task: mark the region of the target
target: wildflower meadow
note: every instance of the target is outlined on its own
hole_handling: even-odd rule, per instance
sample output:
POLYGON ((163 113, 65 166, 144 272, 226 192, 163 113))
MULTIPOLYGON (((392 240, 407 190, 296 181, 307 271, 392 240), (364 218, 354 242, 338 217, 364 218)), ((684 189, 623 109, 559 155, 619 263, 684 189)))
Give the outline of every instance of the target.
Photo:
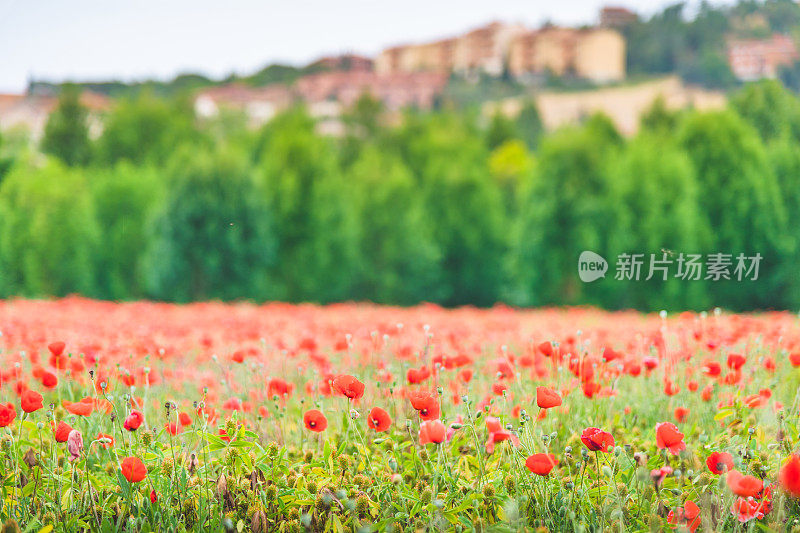
POLYGON ((798 442, 800 335, 797 315, 784 312, 744 315, 722 313, 646 314, 582 309, 522 311, 505 307, 444 309, 431 305, 397 308, 360 304, 298 305, 111 303, 69 297, 58 301, 8 300, 0 303, 1 332, 0 409, 3 531, 553 531, 774 531, 800 529, 800 460, 798 442))

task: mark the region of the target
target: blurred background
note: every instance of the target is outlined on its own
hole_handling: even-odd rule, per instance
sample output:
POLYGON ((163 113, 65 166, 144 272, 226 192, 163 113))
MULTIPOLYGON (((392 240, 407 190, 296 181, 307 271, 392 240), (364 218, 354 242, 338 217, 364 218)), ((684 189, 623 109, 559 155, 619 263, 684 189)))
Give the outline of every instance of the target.
POLYGON ((800 99, 800 5, 790 0, 676 4, 633 0, 617 6, 577 0, 547 7, 528 2, 417 2, 391 7, 378 2, 229 3, 224 7, 182 2, 35 4, 0 0, 0 296, 51 297, 75 293, 102 299, 152 299, 180 302, 211 299, 324 303, 349 300, 405 305, 426 301, 446 305, 595 305, 611 309, 800 308, 800 99), (614 280, 614 261, 620 253, 719 253, 763 256, 756 281, 614 280), (578 255, 589 249, 609 259, 610 274, 594 283, 582 283, 577 274, 578 255))

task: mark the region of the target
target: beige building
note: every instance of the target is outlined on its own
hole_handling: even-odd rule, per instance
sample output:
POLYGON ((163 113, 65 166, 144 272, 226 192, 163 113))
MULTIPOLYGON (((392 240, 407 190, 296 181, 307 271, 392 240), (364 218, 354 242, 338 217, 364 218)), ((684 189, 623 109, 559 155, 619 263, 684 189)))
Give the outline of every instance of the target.
MULTIPOLYGON (((53 95, 17 94, 0 94, 0 131, 17 130, 26 132, 32 140, 39 141, 43 136, 50 113, 58 107, 58 97, 53 95)), ((100 115, 111 108, 111 100, 104 95, 87 91, 83 91, 80 96, 80 103, 87 108, 88 112, 87 120, 90 137, 95 138, 99 136, 102 131, 100 115)))
POLYGON ((733 39, 728 42, 728 60, 732 71, 739 80, 746 81, 751 81, 763 78, 773 78, 777 77, 779 70, 782 66, 791 66, 800 56, 793 39, 787 35, 775 34, 769 39, 751 39, 747 40, 733 39))
POLYGON ((492 75, 502 74, 509 45, 514 38, 526 31, 522 26, 494 22, 483 27, 477 28, 457 37, 426 43, 393 47, 383 51, 375 61, 375 71, 380 74, 393 74, 425 71, 466 73, 473 72, 485 72, 492 75))
POLYGON ((550 26, 534 31, 527 30, 523 26, 494 22, 486 26, 472 30, 458 37, 427 43, 393 47, 383 51, 374 62, 375 71, 380 74, 393 74, 425 71, 467 73, 483 72, 495 76, 502 74, 507 64, 511 73, 519 77, 547 72, 551 72, 559 76, 571 74, 601 83, 625 79, 625 41, 621 34, 610 28, 573 29, 550 26))
POLYGON ((252 127, 256 127, 266 123, 277 113, 290 106, 293 100, 292 92, 285 86, 280 84, 275 84, 259 88, 253 88, 240 84, 234 83, 222 86, 213 87, 199 91, 195 97, 194 103, 195 113, 202 118, 212 118, 218 116, 222 110, 231 110, 244 113, 252 127))
POLYGON ((518 77, 549 72, 558 76, 572 75, 601 83, 623 80, 625 76, 625 41, 621 34, 612 29, 600 28, 577 29, 556 27, 551 26, 519 35, 510 43, 508 59, 510 73, 518 77))
POLYGON ((373 72, 341 71, 339 72, 325 72, 307 75, 297 80, 294 88, 299 98, 310 105, 322 102, 336 102, 345 107, 351 106, 364 94, 368 94, 382 102, 388 110, 394 111, 408 107, 416 107, 422 109, 430 109, 434 105, 436 97, 442 92, 447 82, 447 75, 442 72, 419 72, 383 74, 373 72))
MULTIPOLYGON (((678 76, 669 76, 661 79, 635 84, 581 91, 559 92, 539 92, 534 96, 534 101, 539 111, 543 124, 547 130, 554 130, 565 125, 578 124, 595 113, 601 113, 607 115, 623 135, 632 136, 638 131, 642 114, 648 111, 656 100, 661 99, 668 110, 677 110, 689 107, 700 110, 720 109, 728 105, 725 93, 685 85, 678 76)), ((499 112, 511 117, 517 116, 525 102, 524 98, 511 98, 502 101, 487 103, 483 109, 485 116, 489 117, 499 112)))

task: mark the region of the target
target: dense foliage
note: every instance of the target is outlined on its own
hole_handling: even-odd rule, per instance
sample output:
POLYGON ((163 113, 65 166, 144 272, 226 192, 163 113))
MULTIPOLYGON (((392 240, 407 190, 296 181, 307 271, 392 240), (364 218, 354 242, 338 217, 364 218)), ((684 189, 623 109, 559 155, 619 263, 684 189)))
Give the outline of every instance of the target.
POLYGON ((470 111, 409 112, 390 125, 376 103, 363 98, 343 120, 345 131, 341 137, 322 136, 304 108, 291 108, 255 132, 232 120, 197 121, 184 101, 175 102, 144 95, 122 101, 104 118, 102 136, 88 142, 74 97, 66 93, 41 145, 53 156, 18 151, 0 183, 0 295, 57 296, 75 293, 114 299, 156 298, 176 302, 208 298, 330 302, 352 300, 402 304, 430 301, 447 305, 508 303, 528 305, 588 303, 613 308, 796 308, 800 303, 800 278, 794 274, 800 252, 800 233, 795 218, 799 206, 800 100, 775 81, 748 85, 733 97, 729 110, 670 112, 658 101, 643 117, 639 134, 624 139, 605 116, 590 116, 581 124, 544 134, 534 105, 526 104, 518 118, 485 117, 470 111), (674 261, 682 254, 760 254, 763 258, 756 281, 653 279, 647 281, 647 262, 640 280, 614 280, 616 258, 624 253, 660 256, 666 250, 674 261), (606 279, 584 284, 577 275, 577 258, 583 250, 595 251, 610 262, 606 279), (83 155, 74 159, 75 145, 83 155))
POLYGON ((3 533, 38 532, 222 531, 229 533, 507 532, 800 531, 800 463, 797 413, 800 355, 797 315, 785 312, 756 315, 685 313, 674 316, 588 310, 442 309, 432 305, 404 308, 351 304, 329 306, 115 303, 72 298, 56 301, 0 301, 2 364, 0 368, 0 522, 3 533))

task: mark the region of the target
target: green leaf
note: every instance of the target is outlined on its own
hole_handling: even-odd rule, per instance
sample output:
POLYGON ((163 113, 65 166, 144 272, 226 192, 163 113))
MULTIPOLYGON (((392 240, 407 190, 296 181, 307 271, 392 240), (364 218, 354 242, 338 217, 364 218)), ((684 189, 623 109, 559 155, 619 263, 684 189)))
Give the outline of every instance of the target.
POLYGON ((734 410, 730 409, 723 409, 718 412, 714 417, 714 421, 719 421, 731 416, 735 413, 734 410))

